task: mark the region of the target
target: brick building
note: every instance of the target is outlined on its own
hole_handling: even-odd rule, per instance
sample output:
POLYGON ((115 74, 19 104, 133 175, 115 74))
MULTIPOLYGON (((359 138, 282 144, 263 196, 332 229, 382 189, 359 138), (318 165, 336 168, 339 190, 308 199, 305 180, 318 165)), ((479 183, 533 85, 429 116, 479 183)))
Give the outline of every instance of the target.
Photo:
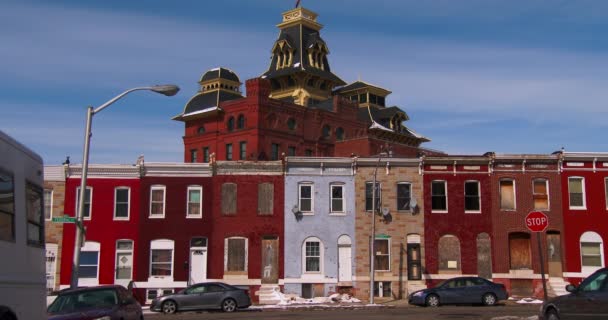
POLYGON ((425 276, 429 285, 434 285, 443 279, 447 279, 459 275, 473 275, 492 279, 492 260, 491 243, 492 239, 491 188, 491 159, 485 156, 451 156, 447 157, 423 157, 421 166, 424 178, 425 236, 426 267, 425 276))
POLYGON ((44 166, 44 195, 45 233, 46 267, 47 292, 59 291, 60 281, 60 271, 62 252, 63 228, 63 224, 59 222, 53 222, 51 218, 64 216, 65 182, 65 170, 64 166, 44 166))

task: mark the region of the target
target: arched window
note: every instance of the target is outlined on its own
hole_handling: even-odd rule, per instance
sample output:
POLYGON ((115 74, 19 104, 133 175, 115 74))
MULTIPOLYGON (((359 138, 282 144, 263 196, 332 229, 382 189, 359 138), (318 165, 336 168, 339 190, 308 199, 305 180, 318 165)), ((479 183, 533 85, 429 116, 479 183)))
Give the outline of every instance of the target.
POLYGON ((336 140, 340 141, 344 140, 344 129, 340 127, 336 129, 336 140))
POLYGON ((239 129, 243 129, 245 126, 245 116, 241 114, 241 115, 238 116, 237 124, 237 128, 239 129))
POLYGON ((331 129, 329 125, 324 125, 322 129, 322 138, 326 139, 329 138, 331 129))
POLYGON ((446 273, 460 273, 461 269, 460 242, 457 236, 452 235, 445 235, 440 238, 438 242, 439 264, 439 271, 446 273))
POLYGON ((302 257, 303 273, 323 273, 323 258, 324 250, 323 245, 320 239, 315 237, 308 237, 304 242, 302 248, 302 257))
POLYGON ((585 275, 589 274, 598 269, 604 266, 603 247, 603 241, 601 236, 595 232, 589 231, 582 234, 580 240, 580 247, 581 261, 582 271, 585 275))
POLYGON ((205 132, 205 128, 204 126, 200 126, 197 130, 197 133, 200 134, 204 134, 205 132))
POLYGON ((229 131, 233 131, 234 129, 234 121, 235 123, 234 117, 231 116, 228 120, 227 125, 227 130, 229 131))

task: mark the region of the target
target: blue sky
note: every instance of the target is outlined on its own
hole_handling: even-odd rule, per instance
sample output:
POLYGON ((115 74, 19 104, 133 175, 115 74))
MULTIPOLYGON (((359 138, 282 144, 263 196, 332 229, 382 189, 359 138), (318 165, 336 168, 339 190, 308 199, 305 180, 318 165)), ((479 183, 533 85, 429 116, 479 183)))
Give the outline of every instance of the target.
MULTIPOLYGON (((302 5, 318 13, 323 36, 329 46, 332 70, 348 83, 360 79, 392 90, 386 103, 402 107, 412 119, 405 124, 433 140, 424 146, 456 154, 479 154, 489 151, 500 153, 550 153, 563 147, 568 151, 608 151, 608 36, 608 1, 573 0, 569 1, 419 0, 302 0, 302 5)), ((1 1, 0 9, 0 128, 42 155, 46 164, 60 164, 68 155, 74 163, 81 163, 86 107, 100 105, 128 88, 153 84, 174 83, 183 88, 176 97, 168 97, 144 91, 132 93, 94 117, 91 156, 91 163, 134 163, 138 155, 143 154, 147 161, 182 161, 183 123, 170 120, 196 92, 198 79, 207 70, 221 65, 234 70, 243 81, 258 76, 267 69, 272 45, 277 35, 282 12, 293 8, 295 0, 147 1, 54 1, 1 1)))

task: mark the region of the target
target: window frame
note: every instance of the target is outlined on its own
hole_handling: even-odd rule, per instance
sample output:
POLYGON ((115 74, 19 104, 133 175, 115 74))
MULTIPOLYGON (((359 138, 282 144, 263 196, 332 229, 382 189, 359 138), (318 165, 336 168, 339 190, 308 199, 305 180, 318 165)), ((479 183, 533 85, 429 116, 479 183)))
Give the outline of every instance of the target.
POLYGON ((374 209, 377 211, 381 209, 382 203, 382 183, 378 181, 376 181, 376 198, 377 206, 374 208, 373 203, 373 186, 374 182, 372 181, 366 181, 365 184, 365 200, 364 207, 366 212, 372 212, 372 209, 374 209), (372 196, 368 198, 368 185, 372 187, 370 188, 372 189, 370 193, 372 196), (368 207, 368 199, 369 201, 369 210, 368 207))
POLYGON ((545 178, 536 178, 532 180, 532 188, 533 202, 534 210, 539 211, 550 211, 551 206, 550 203, 550 197, 549 180, 545 178), (546 200, 547 204, 546 208, 537 208, 536 205, 536 198, 537 196, 541 196, 544 194, 536 193, 535 190, 535 184, 538 182, 544 182, 545 186, 546 194, 543 195, 546 196, 546 200))
POLYGON ((248 242, 248 238, 241 236, 232 236, 224 238, 224 274, 230 273, 235 274, 248 274, 248 251, 249 247, 248 242), (244 259, 244 270, 234 270, 228 271, 229 259, 230 254, 229 249, 229 239, 244 239, 244 250, 245 254, 244 259))
POLYGON ((466 180, 464 183, 464 212, 466 213, 470 213, 474 214, 481 213, 482 208, 481 205, 481 186, 480 181, 476 180, 466 180), (479 209, 475 210, 473 210, 467 209, 467 197, 476 197, 477 199, 477 204, 479 209), (470 183, 475 183, 477 186, 477 195, 467 195, 466 190, 467 190, 466 186, 470 183))
POLYGON ((308 237, 303 241, 302 248, 302 273, 305 274, 321 275, 324 274, 324 247, 323 243, 319 238, 315 237, 308 237), (307 271, 307 258, 319 258, 319 271, 307 271), (308 243, 318 243, 319 249, 319 256, 308 256, 306 248, 308 243))
POLYGON ((45 224, 44 205, 44 192, 42 187, 36 184, 26 180, 26 193, 25 191, 26 199, 26 213, 25 211, 26 219, 26 233, 27 243, 29 246, 44 247, 45 241, 45 233, 44 228, 45 224), (29 205, 29 197, 28 192, 32 192, 36 193, 40 197, 37 201, 40 210, 38 220, 30 219, 30 213, 28 210, 36 208, 29 205), (36 227, 38 231, 38 240, 31 240, 30 237, 30 231, 29 233, 30 226, 36 227))
POLYGON ((209 147, 203 147, 203 163, 209 163, 210 157, 209 147))
POLYGON ((149 212, 149 216, 147 216, 151 219, 161 219, 165 218, 166 202, 166 186, 164 185, 151 185, 150 187, 150 191, 149 212), (153 192, 156 190, 162 190, 163 194, 162 207, 162 214, 153 214, 152 210, 153 206, 153 192))
POLYGON ((226 126, 227 131, 230 132, 234 131, 235 125, 235 120, 234 116, 230 116, 227 121, 226 126))
POLYGON ((377 272, 390 272, 392 268, 391 267, 391 238, 389 237, 382 237, 376 236, 374 240, 375 241, 374 246, 375 251, 374 254, 374 271, 377 272), (378 247, 376 244, 377 241, 387 241, 387 251, 389 251, 385 254, 381 254, 379 255, 378 247), (388 263, 388 269, 380 269, 379 270, 377 261, 375 260, 380 257, 387 257, 388 263))
POLYGON ((279 160, 280 152, 280 144, 276 143, 271 143, 271 156, 270 154, 271 159, 269 160, 274 161, 279 160))
POLYGON ((190 152, 190 162, 192 163, 196 163, 198 160, 198 150, 196 149, 191 149, 190 152))
POLYGON ((247 160, 247 141, 240 141, 239 144, 239 160, 247 160))
POLYGON ((114 188, 114 205, 113 220, 119 220, 128 221, 130 218, 130 204, 131 188, 126 186, 119 186, 114 188), (125 217, 118 217, 117 214, 118 201, 117 200, 118 194, 117 194, 119 190, 127 190, 127 203, 126 201, 127 209, 127 216, 125 217))
POLYGON ((188 219, 197 218, 199 219, 203 217, 203 187, 200 185, 190 185, 187 187, 186 212, 186 218, 188 219), (190 197, 190 191, 199 191, 199 202, 198 204, 199 214, 191 214, 190 211, 191 198, 190 197))
MULTIPOLYGON (((174 263, 175 257, 175 243, 173 240, 165 239, 156 239, 151 241, 150 245, 149 268, 149 277, 157 279, 167 279, 172 280, 174 275, 175 261, 174 263), (170 261, 171 265, 171 269, 170 275, 153 275, 153 266, 154 262, 152 261, 153 257, 153 250, 171 250, 171 256, 170 261)), ((165 264, 168 262, 156 262, 156 264, 165 264)))
POLYGON ((432 181, 431 182, 431 213, 448 213, 449 208, 448 195, 447 180, 434 180, 432 181), (435 197, 436 196, 442 196, 444 199, 445 205, 445 209, 434 209, 433 206, 433 197, 435 197), (442 183, 444 187, 444 194, 442 195, 434 195, 433 192, 433 185, 436 183, 442 183))
POLYGON ((117 241, 116 239, 115 250, 115 265, 114 280, 122 281, 127 280, 132 280, 133 278, 134 252, 134 241, 130 239, 118 239, 117 241), (129 253, 131 254, 131 258, 130 275, 128 278, 118 278, 118 273, 119 265, 118 267, 119 258, 118 258, 120 253, 124 254, 125 253, 129 253), (128 249, 119 249, 118 245, 119 243, 120 242, 130 242, 132 248, 128 249))
MULTIPOLYGON (((91 186, 86 186, 85 190, 86 190, 89 191, 89 197, 88 206, 89 204, 88 210, 83 211, 83 215, 82 219, 85 220, 90 220, 92 219, 92 215, 93 193, 93 187, 91 186)), ((80 186, 76 186, 75 212, 75 216, 78 216, 79 207, 80 193, 80 186)), ((86 191, 85 192, 85 208, 87 204, 87 202, 86 191)))
POLYGON ((608 210, 608 178, 607 176, 604 180, 605 194, 605 200, 606 210, 608 210))
POLYGON ((337 182, 333 182, 329 184, 330 190, 329 189, 330 196, 330 214, 333 215, 345 215, 346 213, 345 206, 346 202, 345 195, 345 184, 343 183, 337 182), (335 188, 339 187, 341 190, 341 198, 334 198, 333 191, 334 186, 335 188), (341 203, 341 210, 335 210, 334 207, 334 200, 339 200, 341 203))
POLYGON ((515 179, 511 178, 502 178, 500 179, 499 180, 499 188, 498 192, 499 196, 499 207, 501 211, 516 211, 517 209, 517 200, 516 183, 515 179), (513 203, 512 208, 503 208, 502 202, 503 204, 502 197, 503 197, 502 192, 502 187, 501 183, 503 183, 504 182, 511 182, 512 188, 513 199, 513 203))
POLYGON ((11 186, 10 193, 12 196, 11 208, 8 210, 12 210, 11 213, 1 209, 0 214, 9 216, 11 221, 10 236, 6 239, 0 238, 0 241, 14 242, 16 241, 15 218, 16 216, 15 211, 16 207, 15 200, 15 178, 14 173, 0 168, 0 174, 4 175, 8 178, 10 178, 10 182, 11 186))
MULTIPOLYGON (((99 283, 100 263, 101 263, 100 258, 101 245, 99 242, 91 241, 85 241, 81 249, 81 253, 84 252, 97 252, 97 261, 95 265, 96 267, 96 278, 87 278, 81 277, 83 273, 79 272, 78 275, 78 281, 79 285, 89 286, 90 285, 96 285, 99 283)), ((78 267, 80 272, 80 267, 83 266, 81 258, 78 267)), ((86 266, 94 266, 92 265, 83 265, 86 266)))
POLYGON ((43 192, 44 202, 44 209, 45 221, 52 221, 53 214, 53 200, 54 190, 52 189, 45 188, 43 192), (47 198, 49 203, 48 206, 48 211, 47 208, 47 198), (47 193, 51 194, 47 197, 47 194, 47 193), (47 219, 47 215, 48 213, 48 217, 47 219))
POLYGON ((581 234, 579 241, 579 245, 578 243, 579 251, 579 256, 581 267, 582 273, 586 276, 599 269, 605 267, 604 243, 603 239, 600 234, 594 231, 586 231, 581 234), (582 247, 583 243, 593 243, 599 245, 600 266, 587 266, 583 264, 583 252, 582 247))
POLYGON ((314 183, 312 182, 301 182, 299 183, 298 184, 298 208, 303 215, 314 215, 315 208, 314 205, 314 183), (304 187, 310 187, 310 200, 309 198, 302 198, 302 188, 304 187), (305 199, 303 200, 309 199, 310 201, 310 210, 306 211, 302 209, 302 200, 305 199))
POLYGON ((239 129, 243 129, 245 128, 245 124, 246 120, 244 114, 239 114, 237 118, 236 124, 236 128, 239 129))
POLYGON ((226 160, 230 161, 233 160, 233 147, 232 143, 227 143, 226 145, 225 143, 226 160))
POLYGON ((569 209, 572 210, 585 210, 587 209, 586 204, 586 193, 585 182, 585 178, 581 176, 570 176, 572 177, 568 177, 568 201, 569 209), (571 190, 570 184, 571 180, 575 180, 576 179, 580 180, 581 184, 582 204, 581 206, 573 206, 572 203, 571 195, 570 188, 571 190))
POLYGON ((412 198, 412 183, 403 181, 404 182, 397 182, 396 198, 397 204, 396 202, 397 207, 397 211, 402 212, 411 212, 412 210, 411 202, 412 198), (402 209, 400 205, 400 199, 404 199, 403 197, 399 197, 399 187, 402 186, 408 186, 408 188, 409 198, 404 198, 407 199, 407 209, 402 209))

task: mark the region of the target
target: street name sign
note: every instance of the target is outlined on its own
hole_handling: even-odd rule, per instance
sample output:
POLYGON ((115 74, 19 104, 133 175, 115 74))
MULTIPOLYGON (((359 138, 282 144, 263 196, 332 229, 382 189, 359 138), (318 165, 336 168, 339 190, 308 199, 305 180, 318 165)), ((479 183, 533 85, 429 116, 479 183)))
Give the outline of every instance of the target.
POLYGON ((63 223, 74 223, 76 222, 76 218, 75 217, 65 216, 62 216, 58 217, 54 217, 52 218, 52 222, 63 223))

